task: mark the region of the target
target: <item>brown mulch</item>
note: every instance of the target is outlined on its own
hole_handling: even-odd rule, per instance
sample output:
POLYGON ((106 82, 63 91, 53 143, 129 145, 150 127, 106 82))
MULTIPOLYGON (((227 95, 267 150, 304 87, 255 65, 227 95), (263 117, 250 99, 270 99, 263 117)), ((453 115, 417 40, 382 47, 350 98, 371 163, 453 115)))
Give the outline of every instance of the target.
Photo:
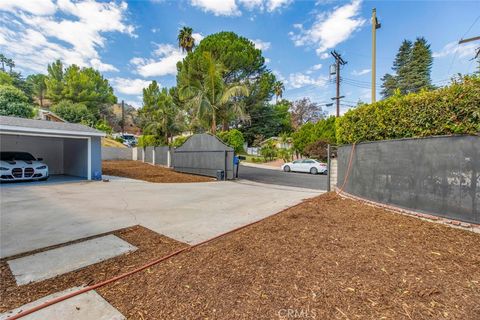
POLYGON ((102 161, 102 170, 103 174, 108 175, 124 177, 158 183, 180 183, 203 182, 213 181, 213 178, 177 172, 171 169, 152 165, 138 161, 122 160, 109 160, 105 161, 102 161))
POLYGON ((390 212, 331 194, 326 194, 287 210, 260 223, 180 254, 147 270, 97 290, 129 319, 286 319, 296 318, 324 319, 480 319, 480 235, 390 212))
MULTIPOLYGON (((72 272, 39 282, 21 286, 17 286, 6 261, 60 246, 54 246, 18 255, 0 260, 0 313, 20 306, 27 303, 56 292, 62 291, 75 286, 89 285, 101 282, 115 276, 129 271, 147 263, 157 257, 161 257, 188 245, 162 235, 140 226, 135 226, 104 234, 113 234, 119 237, 138 248, 137 250, 81 269, 72 272)), ((78 242, 97 237, 102 235, 99 235, 59 245, 62 246, 78 242)))

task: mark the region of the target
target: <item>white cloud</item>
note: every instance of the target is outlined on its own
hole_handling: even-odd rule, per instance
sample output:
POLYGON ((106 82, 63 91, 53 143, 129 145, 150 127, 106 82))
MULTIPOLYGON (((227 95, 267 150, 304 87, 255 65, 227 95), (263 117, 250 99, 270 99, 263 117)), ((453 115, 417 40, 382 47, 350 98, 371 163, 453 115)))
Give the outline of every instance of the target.
POLYGON ((8 13, 8 19, 6 28, 0 28, 0 45, 5 46, 2 50, 16 61, 19 68, 25 70, 45 72, 46 65, 57 59, 61 60, 68 64, 76 64, 80 66, 91 66, 103 71, 119 71, 115 66, 102 62, 98 50, 105 47, 106 43, 103 33, 116 32, 128 34, 134 36, 134 27, 126 23, 127 6, 126 2, 118 2, 98 3, 93 1, 75 2, 68 0, 59 0, 50 8, 50 2, 36 0, 34 1, 16 1, 21 4, 10 4, 10 1, 0 3, 0 9, 8 13))
POLYGON ((294 0, 239 0, 240 5, 241 4, 247 9, 251 11, 257 9, 261 11, 265 10, 269 12, 273 12, 277 10, 279 10, 290 5, 293 1, 294 0))
POLYGON ((112 86, 117 92, 128 95, 139 95, 143 93, 143 88, 147 88, 151 81, 140 79, 133 79, 117 77, 111 79, 110 82, 112 86))
POLYGON ((155 58, 149 59, 142 58, 136 57, 130 60, 131 63, 136 66, 136 72, 144 77, 160 76, 171 75, 175 75, 177 72, 176 66, 177 62, 182 60, 186 55, 178 48, 170 44, 157 44, 157 48, 154 50, 154 54, 155 58))
POLYGON ((2 10, 14 13, 18 11, 23 11, 31 14, 40 15, 51 15, 55 13, 56 9, 56 5, 50 0, 31 0, 27 1, 11 0, 2 0, 0 3, 0 10, 2 10))
POLYGON ((263 41, 259 39, 255 39, 257 40, 252 40, 252 41, 254 44, 256 49, 261 49, 259 50, 265 51, 269 49, 271 45, 271 43, 269 42, 263 41))
POLYGON ((203 11, 210 12, 217 16, 236 16, 241 14, 240 10, 239 10, 235 0, 191 0, 191 5, 197 7, 201 8, 203 11))
POLYGON ((329 53, 325 52, 321 54, 320 55, 320 59, 325 60, 323 59, 328 59, 330 57, 329 53))
POLYGON ((265 58, 265 63, 270 63, 271 61, 269 58, 265 58))
POLYGON ((359 16, 360 12, 361 0, 353 0, 351 3, 337 7, 332 12, 323 12, 317 15, 315 21, 311 27, 306 29, 301 25, 297 24, 293 26, 300 31, 296 34, 292 31, 290 35, 296 46, 303 46, 308 45, 316 47, 316 51, 319 56, 324 58, 327 50, 333 48, 350 37, 353 33, 364 25, 366 20, 359 16))
POLYGON ((477 46, 473 43, 462 44, 458 45, 459 44, 455 41, 447 44, 439 51, 435 52, 431 55, 435 58, 441 58, 452 55, 456 54, 458 58, 473 57, 475 56, 475 54, 477 46))
POLYGON ((200 33, 193 33, 192 36, 194 38, 196 46, 197 45, 201 42, 200 41, 204 39, 204 36, 200 33))
POLYGON ((359 71, 355 70, 350 73, 355 76, 359 76, 367 74, 371 72, 371 69, 363 69, 359 71))
POLYGON ((317 78, 314 78, 308 75, 298 72, 300 73, 293 73, 289 75, 288 85, 292 88, 296 89, 299 88, 309 85, 313 85, 318 87, 322 87, 326 85, 327 83, 327 78, 321 76, 317 78))

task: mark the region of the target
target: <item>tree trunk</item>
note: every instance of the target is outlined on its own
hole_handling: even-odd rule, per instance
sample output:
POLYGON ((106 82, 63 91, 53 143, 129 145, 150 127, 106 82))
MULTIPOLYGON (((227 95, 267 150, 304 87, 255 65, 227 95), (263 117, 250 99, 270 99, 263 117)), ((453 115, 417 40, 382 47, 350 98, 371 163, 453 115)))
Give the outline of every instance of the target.
POLYGON ((229 129, 229 127, 228 120, 225 119, 223 120, 222 131, 228 131, 229 129))
POLYGON ((212 116, 211 133, 214 135, 216 135, 216 114, 214 109, 212 112, 212 116))

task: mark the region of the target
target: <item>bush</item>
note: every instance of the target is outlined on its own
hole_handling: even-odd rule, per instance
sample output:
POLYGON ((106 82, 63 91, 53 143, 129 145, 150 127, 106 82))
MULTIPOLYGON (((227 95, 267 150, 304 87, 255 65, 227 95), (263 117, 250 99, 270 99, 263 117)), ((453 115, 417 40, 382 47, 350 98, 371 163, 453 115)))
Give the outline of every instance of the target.
POLYGON ((171 147, 179 147, 191 136, 178 136, 180 137, 176 137, 170 144, 171 147))
POLYGON ((284 162, 288 162, 292 160, 293 156, 293 150, 291 149, 285 149, 281 148, 283 149, 279 149, 277 153, 278 157, 280 157, 284 162))
POLYGON ((326 161, 328 156, 327 148, 329 143, 327 141, 323 140, 319 140, 317 141, 312 143, 306 146, 305 151, 304 150, 306 156, 319 160, 326 161))
POLYGON ((306 154, 305 150, 307 146, 319 140, 326 141, 331 144, 336 144, 336 125, 335 127, 336 119, 333 115, 331 117, 321 120, 314 124, 312 123, 307 123, 299 128, 296 132, 292 134, 294 149, 302 154, 306 154))
POLYGON ((419 93, 402 96, 398 94, 373 104, 366 104, 349 111, 336 122, 337 143, 341 144, 357 142, 438 135, 461 134, 477 134, 480 130, 480 76, 466 76, 454 81, 450 86, 431 91, 424 91, 419 93))
POLYGON ((233 130, 218 132, 217 137, 221 139, 224 143, 234 148, 235 152, 239 153, 243 152, 243 148, 245 140, 243 135, 240 131, 236 129, 231 129, 233 130))
POLYGON ((275 159, 277 155, 276 141, 271 140, 269 141, 263 145, 260 151, 260 154, 264 157, 266 161, 271 161, 275 159))
POLYGON ((74 103, 67 100, 63 100, 56 104, 51 107, 51 111, 53 112, 65 120, 72 123, 81 123, 89 126, 93 126, 96 120, 93 114, 89 110, 85 104, 79 103, 74 103))
POLYGON ((105 121, 101 120, 102 121, 97 122, 96 126, 94 127, 98 130, 105 132, 105 133, 110 135, 112 132, 113 131, 111 126, 105 121))
POLYGON ((138 147, 142 147, 155 146, 161 146, 163 143, 163 138, 155 135, 143 135, 138 138, 138 147))
POLYGON ((19 89, 9 85, 0 85, 0 115, 5 116, 13 116, 25 118, 31 118, 35 115, 33 106, 28 102, 28 97, 19 89))

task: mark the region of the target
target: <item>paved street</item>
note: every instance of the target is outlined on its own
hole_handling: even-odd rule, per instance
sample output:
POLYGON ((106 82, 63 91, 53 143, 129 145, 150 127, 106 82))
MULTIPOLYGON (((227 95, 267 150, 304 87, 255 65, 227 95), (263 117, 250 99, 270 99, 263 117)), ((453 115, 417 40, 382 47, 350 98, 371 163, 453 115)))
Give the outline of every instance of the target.
POLYGON ((280 185, 313 189, 326 190, 327 188, 327 175, 313 175, 306 173, 294 173, 290 172, 288 173, 278 170, 265 169, 241 165, 239 169, 239 178, 263 183, 280 185))

